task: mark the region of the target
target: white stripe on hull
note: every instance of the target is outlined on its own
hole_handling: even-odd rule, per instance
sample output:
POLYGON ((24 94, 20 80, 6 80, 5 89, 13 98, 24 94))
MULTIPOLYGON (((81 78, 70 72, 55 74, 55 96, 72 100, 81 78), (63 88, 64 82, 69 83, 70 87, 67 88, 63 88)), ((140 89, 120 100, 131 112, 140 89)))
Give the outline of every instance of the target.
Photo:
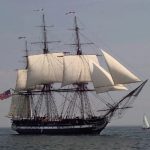
POLYGON ((19 129, 66 129, 79 128, 90 128, 94 126, 92 125, 78 125, 76 126, 38 126, 40 127, 36 126, 38 127, 34 126, 12 126, 12 127, 14 130, 19 129))

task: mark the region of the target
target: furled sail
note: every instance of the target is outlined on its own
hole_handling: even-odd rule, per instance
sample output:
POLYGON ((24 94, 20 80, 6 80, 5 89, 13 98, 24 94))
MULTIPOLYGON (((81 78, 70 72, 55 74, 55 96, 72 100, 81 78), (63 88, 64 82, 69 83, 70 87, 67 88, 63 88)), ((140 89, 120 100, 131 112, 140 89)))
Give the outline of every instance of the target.
POLYGON ((28 56, 29 66, 28 64, 27 81, 27 86, 28 88, 33 86, 36 85, 46 84, 58 82, 62 82, 63 70, 63 53, 50 53, 48 54, 44 54, 28 56))
POLYGON ((29 96, 25 95, 13 95, 12 98, 10 109, 10 111, 8 115, 9 116, 15 118, 19 117, 20 118, 25 118, 30 117, 31 113, 30 106, 29 96))
POLYGON ((112 91, 127 90, 128 89, 124 86, 120 84, 121 85, 114 85, 114 83, 110 74, 103 68, 99 65, 95 64, 94 62, 90 62, 91 77, 93 82, 93 83, 96 93, 101 93, 105 92, 112 91))
POLYGON ((91 60, 97 64, 99 64, 99 63, 98 59, 96 55, 71 55, 67 56, 64 56, 64 68, 63 77, 62 86, 63 86, 76 83, 82 83, 91 82, 91 78, 89 66, 89 60, 91 60))
POLYGON ((114 58, 110 55, 104 51, 102 49, 102 52, 106 61, 106 62, 108 66, 109 71, 112 77, 115 84, 127 84, 142 81, 132 73, 126 68, 121 64, 114 58))
POLYGON ((27 80, 27 70, 25 69, 19 69, 21 70, 17 70, 17 76, 16 85, 16 89, 17 91, 26 90, 27 86, 26 84, 27 80))

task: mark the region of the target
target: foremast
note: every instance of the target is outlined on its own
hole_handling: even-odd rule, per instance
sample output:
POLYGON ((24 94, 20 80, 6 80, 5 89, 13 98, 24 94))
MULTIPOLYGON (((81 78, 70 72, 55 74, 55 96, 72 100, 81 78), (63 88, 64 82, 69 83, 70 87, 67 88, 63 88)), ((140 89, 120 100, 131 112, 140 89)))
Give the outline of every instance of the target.
MULTIPOLYGON (((41 98, 45 100, 45 102, 46 112, 45 117, 50 120, 57 120, 58 118, 58 112, 57 107, 55 103, 53 92, 51 91, 53 88, 53 84, 51 83, 47 84, 44 84, 41 94, 41 98)), ((48 49, 48 43, 54 42, 58 42, 57 41, 53 41, 49 42, 47 40, 47 31, 46 26, 45 15, 43 12, 42 17, 42 26, 41 26, 43 30, 43 54, 47 55, 48 54, 50 53, 48 49)), ((37 105, 40 107, 41 107, 38 103, 37 105)), ((38 100, 41 101, 41 99, 38 100)), ((37 115, 39 115, 38 113, 37 115)))
MULTIPOLYGON (((52 62, 49 63, 54 63, 52 58, 54 57, 50 55, 54 53, 50 53, 48 49, 48 43, 56 42, 58 41, 52 41, 48 42, 47 39, 47 32, 44 12, 42 15, 42 26, 41 24, 42 29, 43 41, 41 42, 36 42, 33 44, 40 43, 43 45, 43 50, 42 48, 43 53, 38 55, 29 55, 28 52, 27 45, 27 41, 25 41, 25 52, 26 52, 25 56, 26 60, 25 69, 21 69, 17 70, 17 78, 15 92, 13 97, 12 98, 12 104, 11 106, 9 115, 13 116, 17 116, 14 118, 35 118, 44 116, 45 117, 49 120, 54 120, 58 119, 58 113, 56 105, 54 99, 53 90, 53 82, 49 82, 43 83, 42 82, 30 86, 29 84, 33 81, 32 78, 28 83, 28 80, 30 80, 29 75, 31 65, 30 64, 33 57, 39 56, 37 60, 34 63, 34 65, 41 63, 39 57, 41 58, 41 54, 43 56, 44 60, 52 61, 52 62), (50 59, 52 60, 48 60, 49 55, 51 56, 50 59), (39 91, 38 94, 35 92, 39 91), (45 110, 43 112, 42 108, 43 109, 45 110)), ((19 39, 24 39, 27 37, 19 37, 19 39)), ((43 65, 42 68, 44 67, 43 65)))

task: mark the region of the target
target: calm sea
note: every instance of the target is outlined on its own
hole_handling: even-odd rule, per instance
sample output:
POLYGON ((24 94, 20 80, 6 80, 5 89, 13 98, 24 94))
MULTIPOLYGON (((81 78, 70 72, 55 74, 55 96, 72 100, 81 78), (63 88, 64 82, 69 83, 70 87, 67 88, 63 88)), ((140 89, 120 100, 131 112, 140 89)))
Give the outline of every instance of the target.
POLYGON ((150 130, 144 130, 140 128, 142 127, 108 127, 100 134, 102 135, 92 136, 88 135, 84 136, 85 135, 77 136, 59 136, 37 135, 19 135, 14 132, 13 132, 8 128, 0 128, 0 150, 150 150, 150 130))

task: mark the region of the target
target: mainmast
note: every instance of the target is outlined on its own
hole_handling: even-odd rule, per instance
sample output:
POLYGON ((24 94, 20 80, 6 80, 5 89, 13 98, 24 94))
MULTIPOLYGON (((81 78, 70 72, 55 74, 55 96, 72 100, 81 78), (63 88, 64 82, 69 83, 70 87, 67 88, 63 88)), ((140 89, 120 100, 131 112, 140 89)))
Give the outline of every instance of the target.
MULTIPOLYGON (((80 41, 79 32, 79 28, 77 22, 77 18, 75 15, 74 19, 75 27, 75 31, 76 39, 75 40, 76 44, 75 42, 76 46, 76 54, 78 55, 82 55, 82 53, 80 41)), ((81 114, 81 116, 84 120, 84 101, 83 96, 87 93, 83 92, 80 92, 80 90, 84 90, 85 86, 85 84, 80 83, 82 84, 77 84, 77 88, 79 89, 78 95, 79 93, 79 97, 81 101, 81 106, 80 110, 81 114)))
MULTIPOLYGON (((84 119, 86 114, 88 118, 89 117, 93 116, 93 114, 91 108, 90 102, 87 94, 87 83, 76 83, 75 85, 77 88, 77 90, 74 95, 74 99, 76 99, 78 97, 80 101, 80 108, 81 118, 84 119)), ((79 32, 80 28, 78 27, 77 18, 78 17, 74 16, 74 23, 75 39, 75 44, 74 44, 76 47, 76 55, 82 55, 82 51, 81 46, 79 32)), ((74 106, 72 106, 72 109, 74 109, 74 106)), ((75 12, 71 12, 69 13, 73 13, 75 12)), ((68 111, 70 112, 73 110, 68 111)))

